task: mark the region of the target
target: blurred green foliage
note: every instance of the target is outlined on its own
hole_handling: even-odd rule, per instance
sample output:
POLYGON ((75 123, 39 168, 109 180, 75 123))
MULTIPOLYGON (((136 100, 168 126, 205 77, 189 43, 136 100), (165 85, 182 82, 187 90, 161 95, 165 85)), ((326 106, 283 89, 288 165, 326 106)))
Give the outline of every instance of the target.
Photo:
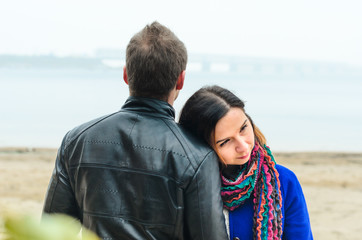
POLYGON ((84 228, 81 228, 81 224, 76 220, 68 216, 59 214, 44 215, 40 221, 36 218, 30 215, 12 214, 7 214, 3 217, 3 221, 5 232, 5 240, 81 240, 99 240, 99 238, 92 232, 84 228))

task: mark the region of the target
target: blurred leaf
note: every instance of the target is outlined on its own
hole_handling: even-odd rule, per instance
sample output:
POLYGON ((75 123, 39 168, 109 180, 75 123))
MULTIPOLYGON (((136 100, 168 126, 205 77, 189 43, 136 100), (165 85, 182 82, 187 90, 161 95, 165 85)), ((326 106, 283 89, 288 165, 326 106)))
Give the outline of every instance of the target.
POLYGON ((81 224, 76 220, 68 216, 59 214, 45 215, 43 216, 41 221, 40 221, 33 217, 28 215, 9 214, 4 217, 4 221, 5 233, 7 237, 6 240, 81 240, 99 240, 99 238, 93 233, 85 228, 81 228, 81 224), (80 229, 83 232, 80 235, 80 229))

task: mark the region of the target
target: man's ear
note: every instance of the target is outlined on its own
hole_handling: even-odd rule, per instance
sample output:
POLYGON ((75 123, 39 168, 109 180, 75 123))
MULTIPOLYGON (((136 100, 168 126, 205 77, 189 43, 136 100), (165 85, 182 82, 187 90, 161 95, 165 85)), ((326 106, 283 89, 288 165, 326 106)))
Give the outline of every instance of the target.
POLYGON ((123 69, 123 77, 124 81, 128 86, 128 78, 126 68, 126 66, 124 66, 123 69))
POLYGON ((181 90, 183 87, 185 76, 186 73, 184 69, 179 76, 176 84, 176 90, 181 90))

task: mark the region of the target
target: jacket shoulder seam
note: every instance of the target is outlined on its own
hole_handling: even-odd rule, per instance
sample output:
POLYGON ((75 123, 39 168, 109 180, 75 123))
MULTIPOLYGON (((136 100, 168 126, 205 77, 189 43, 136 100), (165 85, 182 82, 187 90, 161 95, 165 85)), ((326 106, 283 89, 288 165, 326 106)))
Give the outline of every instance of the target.
MULTIPOLYGON (((65 150, 74 143, 75 140, 81 135, 89 129, 97 124, 110 117, 118 113, 119 112, 115 112, 115 113, 110 114, 103 117, 102 117, 93 123, 86 127, 74 136, 69 136, 70 139, 67 139, 65 143, 64 150, 65 150)), ((75 128, 69 132, 68 131, 68 135, 72 133, 70 132, 78 128, 75 128)), ((80 127, 81 126, 77 127, 80 128, 80 127)))

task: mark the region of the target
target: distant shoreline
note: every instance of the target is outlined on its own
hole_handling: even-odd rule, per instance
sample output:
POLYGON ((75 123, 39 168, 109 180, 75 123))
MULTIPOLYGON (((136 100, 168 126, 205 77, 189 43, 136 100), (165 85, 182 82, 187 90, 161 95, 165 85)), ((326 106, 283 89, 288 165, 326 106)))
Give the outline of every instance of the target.
MULTIPOLYGON (((274 151, 273 153, 279 160, 284 161, 289 159, 293 159, 294 161, 298 160, 302 160, 308 162, 314 161, 318 158, 318 161, 332 160, 337 161, 351 161, 362 162, 362 151, 360 152, 328 151, 274 151)), ((31 147, 16 146, 12 147, 0 147, 0 154, 22 154, 31 153, 35 154, 56 153, 59 148, 45 147, 31 147)))
MULTIPOLYGON (((345 151, 310 151, 307 150, 303 151, 274 151, 275 153, 283 155, 294 154, 314 154, 321 155, 325 154, 330 155, 344 155, 342 156, 349 155, 361 155, 362 157, 362 150, 360 151, 351 151, 353 152, 345 151)), ((37 147, 17 146, 5 146, 1 147, 0 145, 0 152, 20 152, 18 153, 25 152, 42 152, 55 151, 59 148, 51 147, 37 147)))

